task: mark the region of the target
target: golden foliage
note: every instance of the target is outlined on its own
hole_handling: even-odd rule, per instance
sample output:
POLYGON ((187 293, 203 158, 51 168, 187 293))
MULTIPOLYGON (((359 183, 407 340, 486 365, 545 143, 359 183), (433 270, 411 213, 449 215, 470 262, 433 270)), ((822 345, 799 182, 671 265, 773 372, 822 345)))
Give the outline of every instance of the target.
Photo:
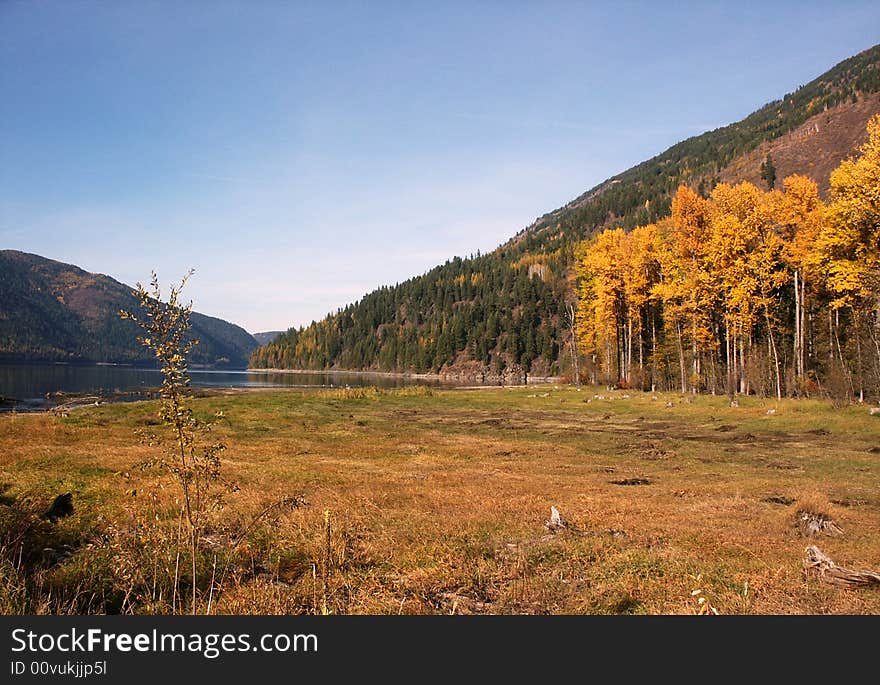
POLYGON ((657 356, 657 322, 671 355, 678 358, 682 390, 715 389, 715 379, 708 379, 701 366, 721 349, 725 352, 729 386, 735 384, 747 392, 745 376, 754 343, 760 337, 768 343, 766 357, 775 367, 777 394, 781 394, 781 362, 777 339, 793 339, 792 365, 800 384, 804 384, 806 363, 805 311, 820 300, 833 311, 849 308, 857 328, 880 300, 880 119, 878 115, 868 125, 869 138, 857 158, 844 161, 831 175, 831 204, 823 204, 815 181, 797 174, 784 179, 782 190, 763 191, 750 183, 718 184, 707 199, 681 185, 672 201, 670 217, 626 233, 621 228, 607 229, 577 250, 580 347, 604 372, 609 383, 630 382, 637 362, 639 376, 646 377, 646 358, 657 356))

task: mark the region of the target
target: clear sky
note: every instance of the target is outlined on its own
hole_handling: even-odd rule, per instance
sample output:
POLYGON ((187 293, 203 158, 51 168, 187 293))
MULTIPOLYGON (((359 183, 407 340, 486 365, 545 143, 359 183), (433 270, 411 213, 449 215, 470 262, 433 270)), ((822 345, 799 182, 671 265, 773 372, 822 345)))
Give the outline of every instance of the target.
POLYGON ((167 282, 195 267, 188 289, 197 310, 238 323, 253 332, 308 323, 374 289, 418 274, 453 256, 491 250, 545 212, 557 208, 593 185, 691 135, 732 122, 814 78, 835 63, 880 41, 880 2, 565 2, 541 1, 199 2, 52 2, 0 0, 0 247, 33 252, 131 283, 148 280, 152 268, 167 282))

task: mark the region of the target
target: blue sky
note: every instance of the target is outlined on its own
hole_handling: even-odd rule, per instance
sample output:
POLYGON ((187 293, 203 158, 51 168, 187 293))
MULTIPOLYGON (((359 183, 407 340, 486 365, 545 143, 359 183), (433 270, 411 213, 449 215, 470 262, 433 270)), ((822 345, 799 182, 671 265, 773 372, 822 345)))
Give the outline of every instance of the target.
POLYGON ((732 122, 805 83, 841 60, 880 41, 880 3, 874 2, 459 2, 21 2, 5 0, 0 8, 0 248, 30 251, 134 284, 155 269, 166 283, 195 267, 187 292, 199 311, 232 320, 253 332, 307 323, 377 287, 414 276, 453 256, 491 250, 544 212, 554 209, 606 178, 692 135, 732 122))

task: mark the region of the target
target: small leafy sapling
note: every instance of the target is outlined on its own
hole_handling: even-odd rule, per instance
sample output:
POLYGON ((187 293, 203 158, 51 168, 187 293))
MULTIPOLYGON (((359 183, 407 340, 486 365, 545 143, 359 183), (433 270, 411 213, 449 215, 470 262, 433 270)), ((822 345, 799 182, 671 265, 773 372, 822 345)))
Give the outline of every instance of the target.
POLYGON ((211 424, 197 419, 189 405, 190 385, 187 356, 199 342, 189 335, 192 302, 182 303, 181 293, 189 278, 195 272, 191 271, 178 283, 170 288, 167 301, 163 301, 157 275, 153 271, 149 290, 139 283, 133 294, 138 300, 140 311, 120 311, 121 318, 133 321, 143 330, 138 340, 153 353, 162 374, 160 417, 163 423, 171 429, 172 438, 159 457, 148 461, 147 466, 157 467, 174 478, 180 487, 182 517, 187 531, 192 579, 191 608, 195 614, 198 595, 198 549, 208 514, 222 504, 219 485, 232 487, 220 477, 220 455, 225 448, 224 443, 208 440, 211 424))

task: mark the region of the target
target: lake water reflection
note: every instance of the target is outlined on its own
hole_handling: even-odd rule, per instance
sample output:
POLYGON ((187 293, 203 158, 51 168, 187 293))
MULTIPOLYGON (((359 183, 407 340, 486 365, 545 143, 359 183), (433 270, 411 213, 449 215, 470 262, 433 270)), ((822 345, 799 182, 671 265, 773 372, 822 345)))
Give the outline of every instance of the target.
MULTIPOLYGON (((130 393, 136 399, 138 393, 161 385, 161 375, 157 370, 127 366, 105 365, 35 364, 0 364, 0 396, 3 408, 36 408, 45 405, 47 393, 82 393, 100 395, 130 393)), ((349 372, 326 372, 286 373, 267 371, 235 370, 191 370, 192 386, 205 388, 344 387, 374 386, 390 388, 411 385, 429 385, 437 387, 450 384, 431 379, 385 376, 376 374, 349 372)))

